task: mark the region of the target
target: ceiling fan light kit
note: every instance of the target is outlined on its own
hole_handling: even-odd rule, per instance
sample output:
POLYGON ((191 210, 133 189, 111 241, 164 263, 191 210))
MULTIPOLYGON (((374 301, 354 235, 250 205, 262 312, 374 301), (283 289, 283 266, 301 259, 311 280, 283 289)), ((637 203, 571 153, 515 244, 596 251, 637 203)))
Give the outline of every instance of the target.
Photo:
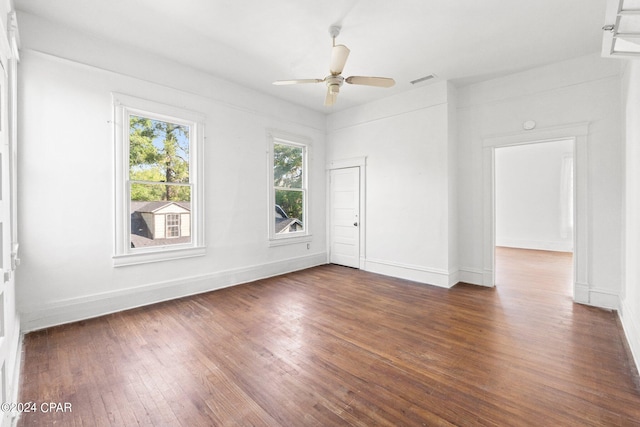
POLYGON ((336 102, 337 96, 343 83, 387 88, 392 86, 396 83, 392 78, 382 77, 353 76, 345 78, 341 75, 349 55, 351 51, 344 45, 335 45, 335 38, 340 34, 340 27, 332 25, 329 29, 329 33, 333 40, 331 56, 329 68, 331 74, 322 79, 305 79, 279 80, 272 83, 275 85, 287 85, 325 82, 327 86, 327 91, 324 106, 332 106, 336 102))

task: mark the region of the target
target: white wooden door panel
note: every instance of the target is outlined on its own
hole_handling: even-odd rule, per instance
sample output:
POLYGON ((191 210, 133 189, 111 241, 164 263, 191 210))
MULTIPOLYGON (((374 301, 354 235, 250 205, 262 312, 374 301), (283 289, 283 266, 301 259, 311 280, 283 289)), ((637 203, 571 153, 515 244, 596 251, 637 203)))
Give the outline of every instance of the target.
POLYGON ((330 170, 330 262, 355 268, 359 268, 360 248, 360 214, 359 210, 360 198, 360 174, 359 167, 330 170))

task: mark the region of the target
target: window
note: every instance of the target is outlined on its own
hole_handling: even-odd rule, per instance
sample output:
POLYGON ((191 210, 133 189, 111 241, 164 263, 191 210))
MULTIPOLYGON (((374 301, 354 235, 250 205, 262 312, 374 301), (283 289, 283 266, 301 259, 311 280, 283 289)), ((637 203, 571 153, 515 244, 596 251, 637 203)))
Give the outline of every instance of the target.
POLYGON ((166 223, 166 234, 167 238, 180 237, 180 214, 167 214, 165 219, 166 223))
POLYGON ((199 114, 166 105, 114 93, 115 121, 116 219, 114 264, 118 266, 200 255, 204 253, 202 171, 201 160, 204 120, 199 114))
POLYGON ((307 163, 309 144, 304 138, 281 134, 269 133, 269 140, 269 214, 269 235, 272 246, 273 245, 309 240, 307 182, 307 163))

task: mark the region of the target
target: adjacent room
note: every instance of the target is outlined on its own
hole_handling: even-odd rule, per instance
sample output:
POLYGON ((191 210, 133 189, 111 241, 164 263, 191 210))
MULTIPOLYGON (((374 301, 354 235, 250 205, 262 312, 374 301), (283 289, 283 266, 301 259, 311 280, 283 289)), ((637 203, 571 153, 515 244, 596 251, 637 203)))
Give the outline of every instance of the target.
POLYGON ((556 141, 536 142, 501 147, 495 150, 495 258, 496 286, 514 284, 523 281, 507 274, 509 272, 524 275, 535 273, 532 287, 547 287, 553 291, 573 297, 573 252, 574 182, 573 163, 574 139, 556 141))
POLYGON ((0 289, 0 357, 1 427, 43 425, 167 426, 494 425, 612 426, 640 424, 640 70, 640 4, 637 0, 487 1, 434 2, 419 0, 235 1, 1 0, 0 30, 0 260, 4 281, 0 289))

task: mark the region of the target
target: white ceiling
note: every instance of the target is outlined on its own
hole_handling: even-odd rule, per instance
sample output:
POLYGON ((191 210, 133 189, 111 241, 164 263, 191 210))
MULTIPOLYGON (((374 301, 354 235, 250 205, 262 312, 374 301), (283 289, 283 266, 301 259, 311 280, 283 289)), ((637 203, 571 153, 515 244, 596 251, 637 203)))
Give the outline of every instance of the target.
POLYGON ((14 0, 17 9, 99 37, 136 46, 240 84, 319 111, 331 112, 415 88, 410 81, 432 73, 461 85, 600 51, 607 0, 354 0, 135 0, 14 0), (331 46, 328 28, 335 23, 343 27, 337 42, 348 46, 352 51, 342 75, 364 75, 393 77, 397 85, 389 89, 344 85, 335 106, 330 109, 323 106, 326 87, 322 84, 273 86, 274 79, 323 78, 327 75, 331 46))

